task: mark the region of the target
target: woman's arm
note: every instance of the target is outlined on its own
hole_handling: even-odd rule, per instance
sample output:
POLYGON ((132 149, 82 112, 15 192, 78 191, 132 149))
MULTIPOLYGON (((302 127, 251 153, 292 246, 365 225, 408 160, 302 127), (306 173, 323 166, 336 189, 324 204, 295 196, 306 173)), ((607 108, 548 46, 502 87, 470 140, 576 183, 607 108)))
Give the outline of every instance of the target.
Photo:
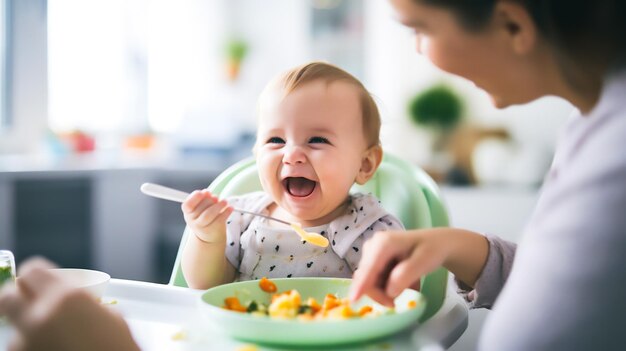
POLYGON ((486 262, 478 278, 472 286, 466 284, 457 278, 458 290, 470 304, 470 308, 491 308, 507 280, 511 270, 517 248, 516 244, 502 239, 498 237, 487 235, 486 237, 489 243, 489 250, 486 262))
POLYGON ((393 299, 406 288, 412 286, 418 282, 422 276, 442 266, 449 270, 460 280, 470 286, 474 285, 484 266, 489 252, 489 243, 483 235, 466 230, 451 228, 436 228, 423 230, 378 232, 365 244, 362 259, 358 269, 355 273, 351 291, 351 299, 357 299, 363 295, 368 295, 375 300, 385 305, 393 306, 393 299))

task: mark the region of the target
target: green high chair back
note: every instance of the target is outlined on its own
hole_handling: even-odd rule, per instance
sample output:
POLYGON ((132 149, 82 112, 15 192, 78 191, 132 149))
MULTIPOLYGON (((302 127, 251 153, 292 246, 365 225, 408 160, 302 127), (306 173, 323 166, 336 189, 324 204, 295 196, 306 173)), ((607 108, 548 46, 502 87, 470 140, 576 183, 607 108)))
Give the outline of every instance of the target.
MULTIPOLYGON (((354 185, 350 191, 355 192, 372 193, 380 200, 384 208, 402 221, 406 229, 412 229, 448 226, 448 216, 443 204, 436 184, 423 170, 389 154, 385 154, 380 166, 373 177, 365 185, 354 185)), ((222 198, 262 190, 257 171, 255 159, 251 157, 238 162, 224 171, 209 185, 208 190, 212 193, 222 198)), ((421 291, 427 301, 427 307, 420 321, 428 319, 439 310, 445 298, 447 286, 447 270, 441 268, 423 277, 421 283, 421 291)), ((176 286, 187 287, 180 265, 182 252, 189 230, 185 228, 169 284, 176 286)))

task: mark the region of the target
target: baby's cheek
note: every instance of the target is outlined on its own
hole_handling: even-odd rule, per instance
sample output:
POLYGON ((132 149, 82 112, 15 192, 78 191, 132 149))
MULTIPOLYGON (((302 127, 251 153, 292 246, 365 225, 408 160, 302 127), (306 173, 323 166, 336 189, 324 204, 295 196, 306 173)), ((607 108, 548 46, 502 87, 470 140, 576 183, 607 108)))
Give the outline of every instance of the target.
POLYGON ((274 189, 278 187, 281 184, 278 184, 275 178, 270 176, 269 172, 268 172, 264 169, 260 167, 259 168, 259 179, 263 190, 267 193, 272 193, 274 189))

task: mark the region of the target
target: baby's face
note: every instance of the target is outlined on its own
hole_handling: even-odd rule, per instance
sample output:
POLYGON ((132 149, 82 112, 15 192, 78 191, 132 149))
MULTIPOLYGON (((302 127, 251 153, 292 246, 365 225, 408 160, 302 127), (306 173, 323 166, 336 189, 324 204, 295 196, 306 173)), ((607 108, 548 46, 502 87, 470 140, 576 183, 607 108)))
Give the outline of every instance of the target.
POLYGON ((291 220, 299 222, 306 226, 320 225, 329 222, 337 216, 360 169, 367 146, 363 131, 361 111, 358 92, 353 86, 340 82, 334 82, 329 85, 321 81, 314 81, 299 87, 282 99, 277 99, 261 106, 259 113, 259 126, 257 138, 256 155, 262 186, 291 220))

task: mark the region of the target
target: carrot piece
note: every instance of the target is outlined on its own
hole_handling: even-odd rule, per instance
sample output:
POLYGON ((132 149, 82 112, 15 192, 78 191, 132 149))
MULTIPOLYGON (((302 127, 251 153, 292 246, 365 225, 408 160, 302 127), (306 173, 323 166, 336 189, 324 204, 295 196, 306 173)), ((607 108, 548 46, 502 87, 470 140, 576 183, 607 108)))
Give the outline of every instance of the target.
POLYGON ((271 281, 265 277, 263 277, 259 282, 259 287, 264 291, 269 293, 273 293, 277 291, 277 288, 275 284, 271 281))
POLYGON ((340 305, 340 303, 338 299, 335 295, 329 294, 327 294, 323 302, 323 310, 326 311, 330 310, 340 305))
POLYGON ((228 297, 224 300, 225 304, 225 308, 229 310, 240 312, 247 312, 247 309, 242 305, 237 297, 228 297))
POLYGON ((361 307, 358 313, 358 315, 362 317, 363 316, 373 311, 373 308, 371 306, 367 305, 362 307, 361 307))
POLYGON ((353 316, 353 312, 349 305, 337 305, 337 306, 327 311, 325 317, 329 319, 347 319, 352 317, 353 316))
POLYGON ((307 305, 310 306, 313 313, 314 315, 322 309, 322 307, 314 298, 310 297, 307 300, 307 305))

